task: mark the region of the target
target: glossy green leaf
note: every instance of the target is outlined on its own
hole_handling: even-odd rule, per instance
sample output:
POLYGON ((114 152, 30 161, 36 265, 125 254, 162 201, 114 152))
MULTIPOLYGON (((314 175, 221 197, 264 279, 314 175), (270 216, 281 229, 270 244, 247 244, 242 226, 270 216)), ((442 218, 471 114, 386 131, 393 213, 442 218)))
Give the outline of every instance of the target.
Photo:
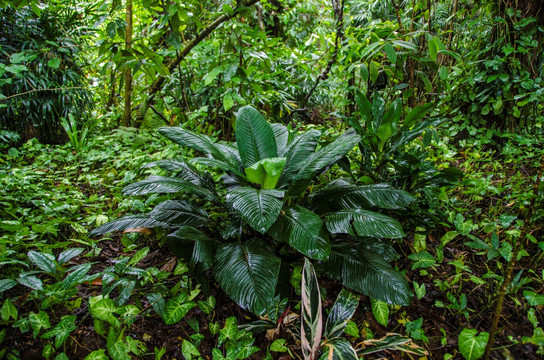
POLYGON ((100 226, 92 230, 89 234, 89 236, 96 236, 101 235, 115 231, 123 231, 127 229, 138 228, 148 228, 161 227, 165 228, 169 227, 169 225, 151 218, 147 215, 129 215, 107 223, 100 226))
POLYGON ((313 153, 303 162, 299 166, 299 170, 295 176, 288 190, 288 196, 297 196, 304 192, 315 176, 323 171, 328 167, 331 166, 338 161, 350 151, 360 140, 362 138, 351 129, 345 132, 334 140, 333 142, 313 153))
POLYGON ((397 334, 391 333, 393 334, 387 334, 384 338, 378 339, 374 339, 366 340, 362 343, 363 347, 357 350, 357 354, 361 356, 379 352, 386 350, 398 350, 404 352, 411 353, 420 356, 424 356, 428 355, 427 351, 417 345, 408 337, 397 334))
POLYGON ((280 265, 280 259, 268 250, 266 245, 260 241, 256 240, 251 240, 245 244, 237 243, 226 244, 216 250, 214 273, 217 280, 225 292, 237 303, 242 307, 249 310, 258 315, 263 314, 273 301, 278 280, 280 265))
POLYGON ((201 157, 197 157, 190 160, 193 163, 203 165, 207 167, 215 168, 220 169, 233 174, 243 179, 245 178, 244 174, 240 171, 239 167, 234 166, 227 162, 218 159, 201 157))
POLYGON ((300 169, 301 164, 307 160, 314 152, 317 146, 320 132, 316 130, 309 130, 300 135, 297 136, 289 143, 285 152, 286 161, 283 172, 280 177, 278 186, 283 187, 291 182, 300 169))
POLYGON ((313 259, 320 260, 327 259, 330 253, 330 245, 327 234, 323 230, 323 223, 320 217, 311 211, 299 205, 294 206, 284 209, 283 213, 279 216, 275 224, 270 228, 269 232, 273 237, 279 241, 286 242, 304 255, 313 259))
POLYGON ((397 210, 405 209, 409 204, 416 200, 414 197, 404 190, 397 189, 387 184, 376 184, 359 186, 349 183, 342 179, 339 179, 332 182, 311 196, 312 207, 318 209, 325 209, 324 213, 333 210, 367 208, 374 207, 379 208, 397 210))
POLYGON ((67 289, 82 282, 86 277, 92 266, 92 263, 85 263, 71 268, 69 273, 62 282, 64 288, 67 289))
POLYGON ((190 260, 191 267, 194 268, 197 263, 201 264, 203 270, 211 269, 213 265, 213 260, 215 253, 215 242, 202 231, 190 226, 182 226, 173 233, 168 235, 167 240, 168 245, 170 246, 176 255, 183 257, 183 252, 179 253, 176 251, 178 247, 183 247, 187 248, 187 244, 194 243, 192 250, 191 257, 186 260, 190 260))
POLYGON ((226 161, 228 160, 223 153, 211 139, 205 135, 193 133, 193 132, 177 127, 163 127, 158 130, 160 134, 184 147, 190 148, 212 156, 216 159, 226 161))
POLYGON ((61 252, 58 257, 58 263, 61 265, 66 263, 70 260, 76 257, 82 253, 85 249, 83 248, 71 248, 61 252))
POLYGON ((461 331, 459 338, 459 349, 461 353, 466 360, 475 360, 480 359, 483 355, 488 341, 489 335, 487 332, 481 332, 479 335, 476 329, 470 329, 466 328, 461 331))
POLYGON ((55 274, 57 265, 55 259, 54 255, 39 252, 35 251, 29 251, 27 254, 28 258, 40 269, 49 274, 55 274))
POLYGON ((167 200, 158 205, 149 213, 149 217, 161 222, 168 224, 170 228, 188 225, 196 228, 207 225, 208 220, 208 214, 202 209, 184 200, 167 200))
POLYGON ((201 198, 210 200, 214 198, 214 194, 209 189, 203 188, 183 179, 152 175, 145 180, 130 184, 123 189, 123 195, 143 195, 153 193, 174 193, 183 192, 191 194, 201 198))
POLYGON ((17 278, 16 277, 16 281, 23 285, 35 290, 43 290, 43 284, 42 280, 35 276, 30 275, 28 276, 21 276, 17 278))
POLYGON ((397 54, 392 45, 388 43, 387 42, 384 46, 384 49, 387 57, 392 64, 396 64, 397 60, 397 54))
POLYGON ((324 335, 327 340, 339 337, 343 333, 348 321, 351 319, 358 305, 358 297, 350 292, 342 289, 335 302, 328 316, 324 335))
POLYGON ((544 304, 544 294, 538 294, 532 291, 527 290, 523 290, 523 294, 526 299, 531 306, 543 306, 544 304))
POLYGON ((407 130, 411 128, 415 125, 416 121, 424 117, 427 112, 435 107, 435 105, 431 103, 426 103, 424 104, 416 107, 411 110, 406 116, 404 120, 403 129, 407 130))
POLYGON ((329 232, 336 234, 354 234, 353 228, 359 236, 379 238, 401 238, 405 236, 400 223, 391 217, 379 213, 358 209, 347 209, 336 212, 325 217, 325 223, 329 232))
POLYGON ((278 157, 276 140, 271 126, 257 110, 250 106, 245 106, 238 111, 236 123, 236 141, 241 158, 245 168, 249 167, 262 159, 278 157))
POLYGON ((302 275, 301 290, 301 346, 304 359, 315 359, 320 346, 323 329, 321 295, 317 278, 314 268, 309 260, 305 259, 302 275))
POLYGON ((371 304, 372 312, 377 322, 386 327, 389 319, 389 307, 387 303, 371 298, 371 304))
POLYGON ((233 190, 227 194, 226 200, 252 228, 264 234, 276 220, 284 203, 277 198, 283 196, 283 192, 274 190, 259 190, 247 187, 241 187, 233 190))
POLYGON ((167 301, 164 316, 165 323, 168 325, 174 324, 182 320, 185 316, 192 308, 196 306, 196 302, 188 301, 188 294, 184 292, 172 298, 167 301))
POLYGON ((286 126, 282 124, 276 123, 271 124, 271 125, 274 135, 276 142, 278 154, 279 157, 284 157, 287 150, 287 146, 289 139, 289 131, 288 131, 286 126))
POLYGON ((358 360, 359 358, 355 350, 350 343, 350 342, 345 339, 341 338, 337 338, 324 344, 320 360, 358 360))
POLYGON ((191 360, 201 355, 197 348, 193 343, 186 339, 184 339, 182 343, 181 350, 183 355, 186 360, 191 360))
POLYGON ((331 253, 330 259, 325 264, 325 270, 334 278, 338 278, 342 280, 343 284, 349 288, 367 295, 375 299, 380 300, 389 304, 404 305, 410 305, 413 295, 410 290, 409 285, 403 274, 395 270, 378 254, 363 247, 357 248, 347 245, 343 245, 335 248, 331 253))
POLYGON ((102 298, 95 302, 91 302, 89 308, 91 314, 93 318, 105 321, 114 326, 119 326, 120 322, 114 315, 118 308, 115 304, 114 300, 109 298, 102 298))

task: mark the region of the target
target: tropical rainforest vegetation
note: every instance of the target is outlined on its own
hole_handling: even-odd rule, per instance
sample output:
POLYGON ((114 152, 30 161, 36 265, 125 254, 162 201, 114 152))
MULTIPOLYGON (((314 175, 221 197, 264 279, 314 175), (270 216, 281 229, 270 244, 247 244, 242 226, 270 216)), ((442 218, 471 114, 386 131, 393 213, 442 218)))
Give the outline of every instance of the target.
POLYGON ((0 0, 0 359, 214 359, 536 359, 544 357, 544 51, 544 1, 492 0, 208 0, 0 0))

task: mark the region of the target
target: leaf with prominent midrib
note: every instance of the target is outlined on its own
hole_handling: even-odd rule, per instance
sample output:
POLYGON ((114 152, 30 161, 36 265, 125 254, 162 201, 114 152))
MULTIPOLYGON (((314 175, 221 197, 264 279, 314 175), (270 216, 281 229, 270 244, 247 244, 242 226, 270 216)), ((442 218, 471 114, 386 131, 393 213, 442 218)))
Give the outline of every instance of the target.
POLYGON ((247 309, 256 314, 262 315, 273 302, 279 274, 281 260, 272 253, 267 250, 267 245, 258 240, 254 239, 245 244, 237 243, 226 244, 218 248, 216 253, 214 273, 217 280, 225 292, 239 305, 243 308, 247 309))
POLYGON ((276 140, 271 126, 262 116, 257 110, 250 106, 245 106, 238 111, 236 123, 236 141, 241 158, 245 168, 249 167, 259 161, 268 158, 278 157, 276 140))
POLYGON ((226 198, 228 202, 252 228, 264 234, 276 220, 281 210, 283 203, 276 197, 282 197, 284 192, 273 190, 259 190, 247 187, 241 187, 235 189, 228 193, 226 198))

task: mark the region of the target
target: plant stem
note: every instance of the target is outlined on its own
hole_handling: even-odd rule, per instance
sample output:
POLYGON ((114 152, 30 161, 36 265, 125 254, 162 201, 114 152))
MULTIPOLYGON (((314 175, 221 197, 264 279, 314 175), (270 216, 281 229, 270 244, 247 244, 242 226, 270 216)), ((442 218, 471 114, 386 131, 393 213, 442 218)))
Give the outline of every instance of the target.
POLYGON ((501 286, 491 327, 489 333, 489 337, 483 358, 485 360, 489 360, 490 353, 494 342, 495 336, 498 330, 498 324, 501 316, 507 289, 511 284, 513 269, 517 259, 518 254, 522 246, 522 242, 529 232, 529 228, 532 224, 532 219, 535 203, 535 199, 537 198, 542 176, 544 171, 544 155, 541 161, 541 163, 533 189, 533 195, 529 205, 525 211, 525 221, 520 235, 517 241, 514 245, 513 252, 508 264, 505 277, 501 286))

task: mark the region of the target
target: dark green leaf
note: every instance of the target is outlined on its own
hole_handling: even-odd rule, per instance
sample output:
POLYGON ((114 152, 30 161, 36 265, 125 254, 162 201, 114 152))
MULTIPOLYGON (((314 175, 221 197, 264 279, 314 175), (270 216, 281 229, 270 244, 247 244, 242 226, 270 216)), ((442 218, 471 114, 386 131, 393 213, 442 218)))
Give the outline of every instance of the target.
POLYGON ((350 292, 343 289, 338 296, 332 309, 328 317, 324 337, 329 340, 339 337, 343 333, 348 321, 351 319, 358 305, 358 297, 350 292))
POLYGON ((123 190, 123 195, 143 195, 153 193, 170 193, 185 192, 197 196, 197 197, 210 200, 214 198, 214 194, 210 190, 203 188, 183 179, 152 175, 145 180, 128 185, 123 190))
POLYGON ((436 264, 436 261, 434 257, 426 251, 422 251, 424 252, 421 252, 409 255, 408 258, 414 261, 415 261, 412 265, 412 270, 418 269, 421 268, 427 268, 432 266, 436 264))
POLYGON ((129 215, 121 218, 107 223, 102 225, 97 228, 93 229, 89 234, 89 236, 94 236, 101 235, 115 231, 123 231, 127 229, 138 228, 150 228, 159 227, 168 228, 169 225, 151 218, 147 215, 129 215))
POLYGON ((353 227, 359 236, 381 238, 400 238, 405 236, 405 235, 399 222, 388 216, 374 212, 357 209, 354 210, 348 209, 336 212, 325 217, 325 223, 329 232, 336 234, 354 234, 353 227))
POLYGON ((327 235, 323 230, 323 223, 320 217, 311 211, 298 205, 293 206, 285 209, 283 213, 278 218, 276 222, 270 229, 269 233, 277 240, 289 243, 293 247, 304 255, 317 260, 322 260, 327 259, 330 253, 330 246, 327 235))
POLYGON ((226 197, 227 201, 252 228, 264 234, 276 220, 281 210, 283 203, 277 198, 283 196, 283 192, 275 190, 259 190, 252 188, 244 187, 240 187, 229 192, 226 197))
POLYGON ((316 130, 309 130, 300 135, 295 137, 289 144, 285 152, 286 162, 284 169, 279 179, 278 186, 280 187, 291 182, 300 169, 300 167, 314 152, 317 146, 320 133, 316 130))
POLYGON ((64 251, 59 254, 58 258, 58 262, 60 265, 64 264, 75 257, 82 253, 85 249, 83 248, 72 248, 64 251))
POLYGON ((247 309, 256 314, 263 314, 273 301, 279 273, 280 265, 280 259, 268 251, 265 244, 256 240, 252 240, 245 244, 235 243, 224 245, 217 250, 215 261, 214 273, 217 280, 225 292, 237 303, 242 307, 247 309))
POLYGON ((149 217, 161 222, 167 223, 172 228, 186 225, 194 227, 200 227, 206 225, 208 221, 208 214, 202 209, 195 206, 187 201, 181 200, 167 200, 158 205, 149 213, 149 217))
POLYGON ((28 258, 39 268, 45 272, 49 274, 56 274, 56 263, 54 255, 33 251, 29 251, 27 254, 28 258))
POLYGON ((268 158, 278 157, 277 146, 273 130, 270 125, 257 110, 250 106, 245 106, 238 111, 236 125, 236 141, 241 158, 245 168, 249 167, 260 160, 268 158))
POLYGON ((272 123, 271 126, 275 136, 278 154, 279 158, 284 156, 286 151, 287 151, 287 146, 289 138, 289 133, 287 129, 284 125, 277 123, 272 123))

